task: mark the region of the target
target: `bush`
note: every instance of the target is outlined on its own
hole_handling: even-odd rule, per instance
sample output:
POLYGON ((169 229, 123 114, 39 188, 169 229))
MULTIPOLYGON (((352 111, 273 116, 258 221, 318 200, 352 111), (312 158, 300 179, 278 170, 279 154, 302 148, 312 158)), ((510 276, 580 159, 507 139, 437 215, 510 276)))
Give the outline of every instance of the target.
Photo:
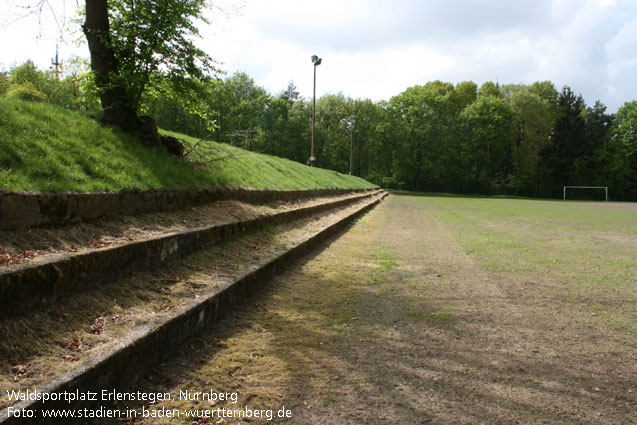
POLYGON ((0 74, 0 96, 1 96, 5 95, 8 90, 10 86, 9 79, 5 74, 0 74))
POLYGON ((17 99, 29 101, 43 101, 47 100, 47 95, 38 90, 33 83, 28 81, 20 84, 15 84, 11 85, 6 94, 7 97, 17 99))

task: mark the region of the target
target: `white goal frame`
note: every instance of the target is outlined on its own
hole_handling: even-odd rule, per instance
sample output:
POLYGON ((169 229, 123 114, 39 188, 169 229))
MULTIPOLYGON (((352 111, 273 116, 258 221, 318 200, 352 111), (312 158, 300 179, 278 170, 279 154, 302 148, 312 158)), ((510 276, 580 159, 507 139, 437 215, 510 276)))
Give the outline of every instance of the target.
POLYGON ((605 187, 581 186, 564 186, 563 189, 563 199, 565 202, 566 198, 566 190, 567 188, 586 189, 604 189, 605 191, 605 200, 607 203, 608 199, 608 187, 604 186, 605 187))

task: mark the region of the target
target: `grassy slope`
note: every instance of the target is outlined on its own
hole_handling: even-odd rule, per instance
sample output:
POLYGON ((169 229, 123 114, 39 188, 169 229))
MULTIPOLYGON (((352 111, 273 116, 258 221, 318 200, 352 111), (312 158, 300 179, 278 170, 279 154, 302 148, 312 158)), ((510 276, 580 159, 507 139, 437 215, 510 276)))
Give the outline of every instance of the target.
MULTIPOLYGON (((26 102, 0 98, 0 191, 82 191, 105 190, 139 190, 153 188, 196 188, 214 186, 289 190, 293 189, 374 187, 370 183, 359 178, 321 169, 314 169, 292 161, 266 155, 242 151, 226 146, 222 148, 239 154, 220 161, 213 162, 205 166, 195 166, 191 163, 168 155, 163 148, 146 148, 139 145, 132 137, 112 129, 104 128, 81 114, 46 104, 26 102)), ((177 134, 191 144, 195 140, 177 134)), ((228 156, 225 150, 218 155, 228 156)))

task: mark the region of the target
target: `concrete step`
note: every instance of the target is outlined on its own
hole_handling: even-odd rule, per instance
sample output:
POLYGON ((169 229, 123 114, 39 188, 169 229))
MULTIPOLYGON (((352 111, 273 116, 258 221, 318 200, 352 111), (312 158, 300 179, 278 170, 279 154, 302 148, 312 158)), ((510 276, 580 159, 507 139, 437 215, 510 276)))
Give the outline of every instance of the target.
MULTIPOLYGON (((350 221, 372 208, 387 195, 383 191, 373 195, 359 198, 356 203, 347 203, 335 208, 339 210, 330 214, 325 213, 321 223, 309 222, 303 226, 304 237, 274 256, 261 259, 258 266, 240 272, 232 280, 212 289, 208 292, 190 300, 167 315, 162 316, 131 329, 128 336, 111 346, 109 350, 85 359, 73 369, 38 388, 41 393, 58 394, 66 392, 76 394, 128 388, 138 377, 143 376, 167 358, 191 338, 195 337, 265 283, 268 278, 311 249, 346 226, 350 221)), ((27 400, 12 406, 13 409, 32 409, 37 417, 27 422, 32 424, 47 423, 42 419, 42 411, 46 409, 56 409, 99 408, 103 402, 82 402, 27 400)), ((0 424, 17 424, 26 423, 23 418, 9 417, 7 407, 0 417, 0 424)), ((77 423, 77 420, 56 420, 55 423, 77 423)))

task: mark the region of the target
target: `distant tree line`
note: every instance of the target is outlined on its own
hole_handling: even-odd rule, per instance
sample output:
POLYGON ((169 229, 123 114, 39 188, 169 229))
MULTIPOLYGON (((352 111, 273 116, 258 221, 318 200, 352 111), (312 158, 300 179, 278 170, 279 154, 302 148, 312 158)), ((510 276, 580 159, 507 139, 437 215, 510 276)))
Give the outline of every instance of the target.
MULTIPOLYGON (((351 140, 353 147, 353 173, 382 186, 423 191, 551 197, 560 197, 564 185, 608 186, 612 197, 619 200, 637 200, 637 101, 627 102, 614 114, 608 114, 602 102, 587 107, 582 97, 566 86, 559 93, 550 81, 536 82, 530 85, 499 85, 488 81, 479 87, 471 81, 457 84, 436 81, 420 86, 411 87, 387 101, 373 102, 367 99, 353 99, 340 94, 325 95, 317 99, 315 147, 318 166, 348 173, 351 140)), ((200 91, 207 110, 213 111, 216 126, 211 136, 217 140, 307 163, 310 153, 311 125, 311 99, 302 99, 292 82, 278 94, 270 94, 244 73, 237 73, 224 79, 215 80, 200 91)), ((148 103, 148 111, 163 128, 203 137, 211 130, 205 117, 192 115, 177 98, 159 96, 148 103)))
MULTIPOLYGON (((350 141, 353 149, 352 173, 385 187, 424 191, 559 198, 564 185, 608 186, 612 199, 637 201, 637 101, 626 102, 615 114, 608 114, 602 102, 587 106, 581 96, 565 85, 559 92, 549 80, 526 85, 484 83, 479 87, 471 81, 456 84, 434 81, 409 88, 386 101, 373 102, 367 99, 353 99, 340 94, 325 95, 317 99, 315 147, 317 166, 347 173, 350 167, 350 141)), ((311 99, 302 99, 292 81, 281 93, 272 94, 260 87, 244 72, 223 78, 188 79, 189 95, 174 90, 171 80, 153 80, 153 89, 140 94, 138 111, 153 117, 162 128, 232 144, 306 163, 310 154, 311 124, 311 99)), ((36 101, 47 101, 67 108, 83 110, 96 117, 100 114, 97 92, 87 64, 75 59, 60 78, 52 71, 40 71, 29 61, 0 76, 0 95, 36 101)))

